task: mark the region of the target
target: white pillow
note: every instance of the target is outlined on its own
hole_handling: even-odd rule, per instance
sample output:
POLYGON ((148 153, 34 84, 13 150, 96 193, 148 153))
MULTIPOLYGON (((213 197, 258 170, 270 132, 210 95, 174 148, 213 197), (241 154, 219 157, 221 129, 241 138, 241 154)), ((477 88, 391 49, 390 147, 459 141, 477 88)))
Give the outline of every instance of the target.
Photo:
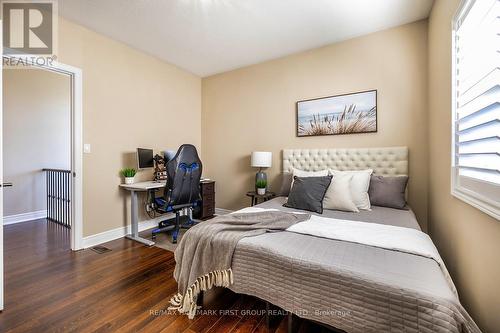
POLYGON ((334 179, 338 176, 348 174, 353 176, 350 185, 350 190, 353 201, 358 209, 365 210, 370 210, 371 206, 369 198, 368 191, 370 183, 370 178, 373 171, 371 168, 366 170, 341 171, 337 170, 329 170, 334 179))
POLYGON ((300 177, 318 177, 326 176, 330 175, 328 169, 317 171, 306 171, 298 169, 292 167, 292 180, 290 189, 293 185, 294 179, 295 176, 300 177))
POLYGON ((323 209, 329 209, 338 210, 352 212, 360 212, 353 200, 350 189, 353 176, 352 174, 338 174, 333 176, 330 184, 326 192, 325 196, 323 200, 323 209))

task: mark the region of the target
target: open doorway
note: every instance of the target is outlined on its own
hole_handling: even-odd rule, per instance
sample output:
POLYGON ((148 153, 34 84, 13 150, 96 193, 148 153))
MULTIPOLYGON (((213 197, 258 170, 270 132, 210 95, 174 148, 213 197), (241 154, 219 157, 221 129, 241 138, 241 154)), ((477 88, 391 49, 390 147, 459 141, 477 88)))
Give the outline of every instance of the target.
MULTIPOLYGON (((3 55, 3 60, 14 60, 31 66, 37 69, 66 75, 70 78, 71 118, 71 166, 70 171, 71 179, 71 211, 72 225, 70 231, 70 242, 72 250, 82 250, 83 218, 83 158, 82 154, 83 136, 82 132, 83 128, 82 111, 82 74, 80 69, 72 66, 60 63, 54 61, 50 66, 40 65, 35 63, 28 59, 19 57, 14 55, 3 55)), ((4 182, 3 171, 3 141, 0 150, 0 193, 0 300, 0 310, 4 309, 4 294, 3 290, 4 272, 3 252, 4 246, 4 242, 3 231, 4 227, 3 218, 3 199, 4 185, 9 185, 8 182, 4 182)), ((3 103, 0 103, 0 119, 3 119, 3 103)), ((3 140, 3 125, 2 127, 2 142, 3 140)), ((4 70, 0 70, 2 74, 4 70)))
POLYGON ((9 186, 4 188, 4 225, 27 223, 12 229, 27 233, 36 230, 42 230, 27 222, 37 222, 46 224, 47 230, 41 235, 51 242, 70 248, 72 218, 71 213, 71 182, 71 77, 61 73, 31 67, 22 69, 3 68, 3 160, 4 180, 9 186))
MULTIPOLYGON (((52 182, 57 185, 59 181, 69 181, 70 194, 64 196, 71 198, 71 203, 66 211, 55 211, 61 206, 54 206, 52 200, 52 214, 56 214, 54 219, 65 221, 69 219, 71 224, 70 238, 71 250, 82 250, 83 218, 83 159, 82 152, 83 138, 82 99, 82 73, 80 69, 72 66, 53 61, 50 65, 40 65, 28 59, 12 55, 3 55, 3 59, 29 65, 28 68, 21 69, 19 68, 10 70, 17 71, 30 71, 34 70, 42 72, 47 72, 52 75, 58 75, 65 77, 69 80, 70 116, 70 171, 63 180, 54 176, 54 174, 49 172, 45 172, 46 182, 52 182)), ((3 185, 10 185, 2 174, 3 185)), ((0 221, 4 221, 3 216, 5 215, 2 209, 0 221)), ((3 156, 0 154, 0 165, 3 165, 3 156)), ((46 207, 50 208, 51 202, 47 199, 46 207)), ((57 194, 53 188, 48 191, 52 191, 52 195, 57 194)), ((4 247, 0 238, 0 250, 4 247)), ((0 223, 0 229, 3 229, 4 223, 0 223)), ((2 193, 8 189, 2 187, 2 193)), ((0 115, 5 110, 1 110, 0 115)), ((2 129, 2 138, 4 133, 2 129)), ((5 143, 1 146, 5 147, 5 143)), ((2 208, 6 205, 2 204, 2 208)))
MULTIPOLYGON (((71 202, 70 213, 71 217, 70 244, 72 250, 77 250, 82 249, 83 217, 83 179, 82 132, 83 123, 82 116, 82 74, 80 69, 75 67, 53 61, 50 66, 40 65, 35 63, 28 59, 10 55, 3 55, 3 60, 7 59, 20 61, 37 69, 47 71, 56 74, 66 75, 69 79, 70 85, 70 129, 71 133, 70 138, 71 142, 70 147, 71 152, 70 163, 70 176, 71 202)), ((4 271, 3 251, 5 246, 3 234, 4 229, 3 216, 3 199, 4 185, 9 185, 8 182, 4 182, 3 171, 3 150, 4 144, 2 142, 0 149, 0 311, 4 309, 4 274, 8 272, 4 271)), ((0 119, 3 119, 3 103, 0 103, 0 119)), ((36 237, 31 237, 33 243, 41 240, 36 237)), ((3 141, 3 126, 2 126, 2 141, 3 141)), ((4 73, 0 66, 0 73, 4 73)), ((37 141, 32 144, 37 145, 37 141)), ((20 235, 22 240, 24 235, 20 235)), ((12 244, 16 244, 15 239, 12 244)), ((22 225, 22 223, 14 225, 22 225)))

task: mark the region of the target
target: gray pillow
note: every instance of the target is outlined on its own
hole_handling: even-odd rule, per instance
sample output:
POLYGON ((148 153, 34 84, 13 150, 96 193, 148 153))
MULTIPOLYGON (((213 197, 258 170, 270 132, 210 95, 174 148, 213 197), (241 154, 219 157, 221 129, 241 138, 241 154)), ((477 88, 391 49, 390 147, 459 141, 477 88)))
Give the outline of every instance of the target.
POLYGON ((368 191, 369 198, 372 205, 392 208, 401 209, 409 209, 406 207, 405 192, 408 180, 408 176, 399 176, 391 177, 377 176, 371 175, 370 184, 368 191))
POLYGON ((293 185, 288 197, 287 202, 283 205, 286 207, 310 211, 322 214, 323 212, 323 199, 331 181, 332 176, 312 177, 299 177, 295 176, 293 185))

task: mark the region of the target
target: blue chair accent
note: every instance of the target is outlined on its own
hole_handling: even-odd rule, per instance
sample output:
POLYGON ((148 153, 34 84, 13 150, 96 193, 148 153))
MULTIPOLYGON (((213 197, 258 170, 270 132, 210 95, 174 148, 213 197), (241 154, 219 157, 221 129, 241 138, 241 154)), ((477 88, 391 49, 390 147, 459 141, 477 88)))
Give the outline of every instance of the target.
POLYGON ((165 213, 174 211, 172 206, 168 206, 166 201, 164 198, 160 197, 153 198, 155 203, 158 211, 161 212, 165 213))

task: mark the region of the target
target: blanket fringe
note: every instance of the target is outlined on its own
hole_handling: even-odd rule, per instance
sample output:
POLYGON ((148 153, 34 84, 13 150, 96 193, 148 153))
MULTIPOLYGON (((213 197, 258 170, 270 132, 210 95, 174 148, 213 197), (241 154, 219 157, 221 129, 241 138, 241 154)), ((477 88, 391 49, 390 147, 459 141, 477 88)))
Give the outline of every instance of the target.
POLYGON ((213 271, 197 278, 195 282, 187 289, 184 295, 180 293, 175 294, 170 300, 171 305, 167 310, 175 310, 182 314, 182 313, 186 313, 189 319, 193 319, 198 308, 197 304, 196 304, 198 296, 201 291, 205 291, 213 288, 214 286, 219 287, 224 287, 226 288, 233 284, 233 274, 231 268, 227 269, 213 271))

